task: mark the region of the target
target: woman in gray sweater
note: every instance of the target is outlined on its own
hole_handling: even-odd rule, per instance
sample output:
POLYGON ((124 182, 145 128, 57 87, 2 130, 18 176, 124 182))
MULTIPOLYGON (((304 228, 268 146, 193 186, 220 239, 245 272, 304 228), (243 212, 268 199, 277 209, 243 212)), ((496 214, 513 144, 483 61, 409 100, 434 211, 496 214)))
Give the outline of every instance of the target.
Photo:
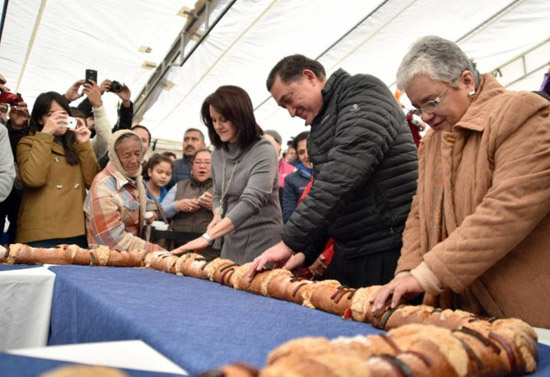
POLYGON ((215 147, 212 157, 212 176, 214 183, 214 195, 213 199, 214 217, 207 230, 202 236, 172 251, 177 255, 193 250, 201 250, 219 238, 222 242, 221 257, 230 259, 239 264, 250 262, 264 250, 279 242, 282 229, 282 218, 278 195, 277 158, 275 150, 271 143, 262 136, 263 132, 256 122, 251 101, 247 93, 241 88, 234 86, 222 86, 206 98, 202 105, 201 112, 203 121, 208 128, 210 140, 215 147))

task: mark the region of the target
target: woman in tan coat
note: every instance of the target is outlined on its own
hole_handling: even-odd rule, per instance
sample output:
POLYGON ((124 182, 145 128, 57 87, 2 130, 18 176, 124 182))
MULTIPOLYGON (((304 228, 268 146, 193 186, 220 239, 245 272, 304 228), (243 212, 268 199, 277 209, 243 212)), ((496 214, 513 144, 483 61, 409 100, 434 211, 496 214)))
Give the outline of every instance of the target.
POLYGON ((51 247, 61 244, 76 244, 82 247, 87 247, 84 217, 82 207, 86 192, 99 169, 90 139, 90 132, 82 121, 73 128, 69 127, 68 117, 70 109, 66 100, 57 92, 47 92, 39 95, 36 100, 31 115, 28 135, 21 139, 17 147, 17 162, 22 180, 25 186, 19 211, 16 241, 38 247, 51 247))
POLYGON ((403 248, 394 279, 382 288, 374 300, 374 313, 379 313, 387 299, 392 295, 391 306, 396 306, 401 298, 409 299, 423 293, 425 302, 440 307, 460 308, 484 316, 521 318, 534 326, 550 328, 550 102, 533 93, 507 91, 490 75, 479 75, 474 65, 455 43, 436 37, 425 37, 417 42, 403 59, 397 74, 397 85, 404 90, 422 118, 431 127, 419 148, 419 172, 418 187, 403 237, 403 248))

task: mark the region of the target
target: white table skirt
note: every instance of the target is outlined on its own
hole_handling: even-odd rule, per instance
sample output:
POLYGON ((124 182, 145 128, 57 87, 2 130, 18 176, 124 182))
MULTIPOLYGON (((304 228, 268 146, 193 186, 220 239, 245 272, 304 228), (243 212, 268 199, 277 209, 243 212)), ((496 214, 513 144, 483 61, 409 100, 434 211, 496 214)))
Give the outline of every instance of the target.
POLYGON ((550 346, 550 330, 548 329, 546 329, 534 327, 535 330, 538 336, 538 342, 545 344, 550 346))
POLYGON ((47 345, 50 322, 50 318, 55 274, 44 267, 32 268, 0 272, 0 351, 19 348, 40 347, 47 345))
POLYGON ((122 368, 155 372, 188 375, 185 371, 177 365, 144 342, 140 340, 131 340, 129 341, 121 341, 90 343, 54 346, 28 349, 12 350, 7 353, 16 355, 71 362, 83 364, 98 365, 118 368, 122 368))

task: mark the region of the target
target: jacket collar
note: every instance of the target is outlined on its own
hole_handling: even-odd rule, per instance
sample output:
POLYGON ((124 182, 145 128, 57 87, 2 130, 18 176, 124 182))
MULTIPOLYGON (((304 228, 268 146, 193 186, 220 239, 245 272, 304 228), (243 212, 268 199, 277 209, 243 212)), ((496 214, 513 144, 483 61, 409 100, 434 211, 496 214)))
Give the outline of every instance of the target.
POLYGON ((110 175, 114 177, 115 179, 117 191, 122 189, 125 185, 129 185, 134 188, 137 187, 135 181, 130 179, 117 169, 115 165, 111 162, 109 162, 106 167, 106 169, 110 175))
POLYGON ((321 91, 323 101, 323 105, 319 113, 316 117, 313 122, 314 123, 323 116, 332 97, 335 93, 335 89, 342 81, 346 79, 350 76, 347 72, 340 68, 333 73, 328 79, 324 87, 321 91))
POLYGON ((480 83, 469 107, 458 123, 453 126, 453 128, 461 128, 478 132, 482 132, 486 126, 488 118, 490 115, 488 111, 492 106, 487 106, 487 102, 491 101, 495 97, 505 92, 505 90, 492 75, 488 74, 481 75, 480 83))
POLYGON ((313 169, 312 169, 305 167, 303 163, 301 162, 299 162, 296 166, 297 170, 299 173, 301 175, 309 179, 311 176, 313 169))
POLYGON ((55 153, 61 155, 66 155, 64 147, 62 143, 61 138, 57 137, 54 137, 54 141, 52 144, 51 150, 55 153))
POLYGON ((190 185, 198 188, 207 187, 212 185, 212 178, 209 178, 205 181, 201 183, 193 177, 191 177, 190 180, 190 185))

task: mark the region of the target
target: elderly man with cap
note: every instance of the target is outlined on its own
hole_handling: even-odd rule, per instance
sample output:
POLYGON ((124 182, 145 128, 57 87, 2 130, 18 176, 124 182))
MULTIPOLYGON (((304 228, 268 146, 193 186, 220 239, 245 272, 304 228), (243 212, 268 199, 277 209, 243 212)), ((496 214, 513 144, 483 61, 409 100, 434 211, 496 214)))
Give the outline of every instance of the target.
POLYGON ((206 148, 205 137, 202 131, 196 128, 189 128, 184 132, 183 143, 183 157, 174 161, 174 168, 171 180, 167 186, 168 189, 172 188, 174 185, 183 180, 187 180, 191 178, 191 173, 193 161, 196 152, 206 148))

